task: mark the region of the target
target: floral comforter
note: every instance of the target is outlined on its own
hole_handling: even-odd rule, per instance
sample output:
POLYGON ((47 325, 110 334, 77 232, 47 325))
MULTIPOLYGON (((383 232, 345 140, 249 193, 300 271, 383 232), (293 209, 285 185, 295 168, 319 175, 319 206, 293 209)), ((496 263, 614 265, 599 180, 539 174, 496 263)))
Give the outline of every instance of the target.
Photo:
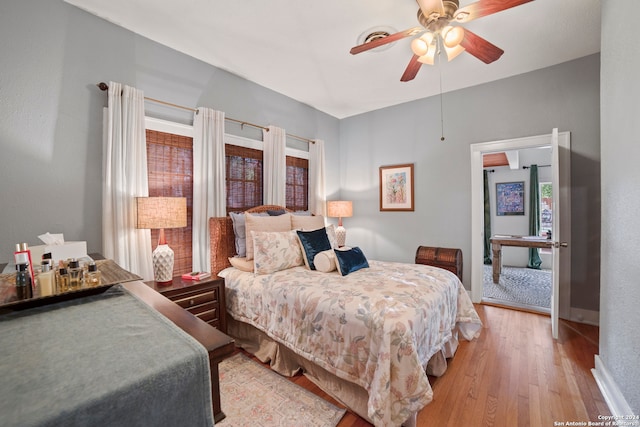
POLYGON ((297 267, 267 275, 256 275, 229 267, 219 274, 226 279, 227 312, 237 320, 251 324, 299 354, 339 377, 358 384, 369 392, 368 415, 376 426, 399 425, 431 401, 433 394, 425 369, 430 358, 448 342, 457 326, 464 339, 471 340, 480 334, 481 322, 462 284, 454 274, 445 270, 424 265, 371 261, 369 267, 342 277, 337 272, 322 273, 297 267))

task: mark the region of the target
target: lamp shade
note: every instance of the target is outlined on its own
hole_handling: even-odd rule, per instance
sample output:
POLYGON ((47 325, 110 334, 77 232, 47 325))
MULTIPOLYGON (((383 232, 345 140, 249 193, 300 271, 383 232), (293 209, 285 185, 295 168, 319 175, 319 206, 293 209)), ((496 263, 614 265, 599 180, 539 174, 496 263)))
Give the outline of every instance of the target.
POLYGON ((143 229, 154 229, 179 228, 187 226, 187 217, 186 198, 182 197, 136 197, 137 213, 136 228, 143 229))
POLYGON ((330 217, 339 217, 337 218, 352 217, 353 213, 352 201, 327 201, 327 215, 330 217))

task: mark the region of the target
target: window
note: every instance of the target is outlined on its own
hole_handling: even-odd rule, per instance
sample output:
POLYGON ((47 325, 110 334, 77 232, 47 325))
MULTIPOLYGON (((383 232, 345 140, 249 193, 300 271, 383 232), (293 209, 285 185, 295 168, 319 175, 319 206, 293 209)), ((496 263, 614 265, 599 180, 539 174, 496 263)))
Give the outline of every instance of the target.
POLYGON ((540 225, 541 235, 547 236, 549 230, 552 230, 552 183, 548 182, 539 182, 540 198, 540 225))
POLYGON ((286 156, 286 207, 294 211, 308 210, 308 161, 309 160, 290 156, 286 156))
MULTIPOLYGON (((174 253, 174 275, 190 272, 192 267, 192 213, 193 191, 193 141, 190 137, 146 129, 149 196, 154 197, 187 197, 187 228, 165 229, 165 236, 174 253)), ((152 249, 157 245, 159 230, 151 230, 152 249)))
POLYGON ((262 178, 263 156, 263 152, 257 149, 241 147, 236 145, 225 144, 226 170, 227 212, 240 212, 245 210, 262 204, 263 196, 262 178))
MULTIPOLYGON (((226 168, 227 212, 239 212, 263 204, 263 187, 262 183, 263 171, 263 151, 258 149, 243 147, 232 144, 225 144, 226 168)), ((308 159, 291 156, 286 156, 286 208, 293 210, 308 210, 308 159)))

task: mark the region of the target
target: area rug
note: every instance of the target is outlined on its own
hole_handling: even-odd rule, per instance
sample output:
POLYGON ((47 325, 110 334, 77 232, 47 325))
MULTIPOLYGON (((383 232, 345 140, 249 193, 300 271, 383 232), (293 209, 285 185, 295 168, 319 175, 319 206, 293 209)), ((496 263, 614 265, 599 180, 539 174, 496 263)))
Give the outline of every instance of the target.
POLYGON ((551 270, 537 270, 533 269, 504 266, 502 270, 498 284, 494 284, 492 278, 492 265, 484 265, 483 290, 483 297, 490 298, 497 300, 531 306, 546 308, 550 308, 552 283, 551 280, 551 270))
POLYGON ((345 413, 345 410, 337 407, 309 391, 300 387, 273 371, 258 364, 242 354, 237 354, 219 363, 221 405, 226 418, 215 424, 224 427, 268 427, 272 426, 309 427, 335 427, 345 413))

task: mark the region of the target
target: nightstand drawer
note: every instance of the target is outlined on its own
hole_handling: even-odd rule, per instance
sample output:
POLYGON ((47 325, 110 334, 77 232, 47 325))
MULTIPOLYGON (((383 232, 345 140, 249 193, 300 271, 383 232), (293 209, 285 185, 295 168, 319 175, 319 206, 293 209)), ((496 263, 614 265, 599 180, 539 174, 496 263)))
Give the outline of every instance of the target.
POLYGON ((199 293, 197 292, 186 294, 181 295, 177 297, 171 298, 172 300, 183 308, 187 309, 210 302, 213 303, 218 303, 218 298, 216 290, 210 290, 208 291, 199 293))
POLYGON ((218 327, 220 319, 219 318, 219 311, 217 307, 212 310, 205 311, 198 314, 197 313, 197 317, 215 327, 218 327))
POLYGON ((210 278, 199 281, 183 281, 180 276, 176 276, 171 284, 167 284, 159 285, 155 282, 151 281, 145 283, 184 309, 211 325, 226 333, 226 319, 225 294, 224 280, 220 278, 210 278))
POLYGON ((217 313, 218 313, 219 308, 219 304, 212 302, 208 302, 206 303, 192 306, 186 309, 189 311, 189 312, 200 317, 202 313, 213 311, 217 313))

